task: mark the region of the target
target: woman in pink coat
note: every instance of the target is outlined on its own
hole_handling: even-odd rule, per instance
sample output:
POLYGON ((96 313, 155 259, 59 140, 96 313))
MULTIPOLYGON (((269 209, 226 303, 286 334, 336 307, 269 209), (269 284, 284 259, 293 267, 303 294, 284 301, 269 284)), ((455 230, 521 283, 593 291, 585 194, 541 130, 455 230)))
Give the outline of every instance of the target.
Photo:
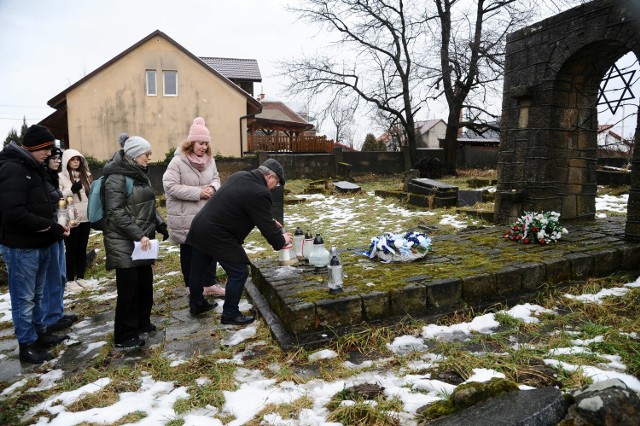
MULTIPOLYGON (((186 288, 189 289, 189 278, 191 265, 192 249, 185 241, 194 217, 221 185, 215 161, 212 156, 210 146, 211 138, 203 118, 197 117, 193 122, 186 140, 179 146, 163 177, 163 184, 166 198, 167 222, 170 229, 170 239, 180 247, 180 262, 186 288)), ((216 284, 216 263, 213 262, 203 283, 205 296, 213 296, 224 297, 225 289, 216 284)))

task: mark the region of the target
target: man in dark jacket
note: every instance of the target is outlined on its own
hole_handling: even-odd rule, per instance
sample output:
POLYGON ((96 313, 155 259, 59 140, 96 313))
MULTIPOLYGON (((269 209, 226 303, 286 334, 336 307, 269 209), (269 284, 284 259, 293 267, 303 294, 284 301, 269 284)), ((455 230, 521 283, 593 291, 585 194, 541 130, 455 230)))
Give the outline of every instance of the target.
POLYGON ((56 222, 46 184, 47 177, 43 162, 50 154, 55 138, 44 126, 34 125, 27 129, 21 146, 13 142, 6 146, 0 154, 0 252, 7 268, 14 329, 19 345, 19 356, 21 361, 38 364, 53 358, 46 348, 62 342, 63 338, 49 334, 43 322, 46 308, 41 302, 46 281, 47 270, 51 262, 58 259, 51 259, 51 246, 65 236, 69 235, 69 228, 56 222))
POLYGON ((248 274, 249 259, 242 246, 244 240, 251 230, 256 226, 267 241, 277 251, 293 241, 292 233, 282 233, 281 229, 282 225, 273 219, 271 190, 285 183, 283 168, 276 160, 268 159, 256 170, 235 172, 220 188, 194 218, 185 242, 193 247, 190 287, 190 314, 197 315, 215 308, 203 296, 202 282, 208 266, 214 259, 225 271, 228 278, 221 322, 225 324, 245 325, 254 321, 255 317, 243 315, 239 310, 239 303, 248 274))

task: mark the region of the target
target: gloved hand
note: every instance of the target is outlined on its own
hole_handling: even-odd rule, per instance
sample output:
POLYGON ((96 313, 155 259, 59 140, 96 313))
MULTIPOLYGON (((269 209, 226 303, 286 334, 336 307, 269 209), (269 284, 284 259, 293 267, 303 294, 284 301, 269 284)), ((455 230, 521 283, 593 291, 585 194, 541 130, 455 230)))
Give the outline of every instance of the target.
POLYGON ((65 228, 61 225, 57 223, 54 223, 52 227, 50 229, 53 234, 56 238, 60 238, 64 236, 65 230, 65 228))
POLYGON ((79 192, 82 187, 82 183, 79 179, 78 181, 74 182, 71 187, 71 191, 75 194, 79 192))
POLYGON ((163 235, 163 241, 165 241, 169 238, 169 234, 168 229, 166 223, 162 223, 158 225, 157 224, 156 231, 163 235))

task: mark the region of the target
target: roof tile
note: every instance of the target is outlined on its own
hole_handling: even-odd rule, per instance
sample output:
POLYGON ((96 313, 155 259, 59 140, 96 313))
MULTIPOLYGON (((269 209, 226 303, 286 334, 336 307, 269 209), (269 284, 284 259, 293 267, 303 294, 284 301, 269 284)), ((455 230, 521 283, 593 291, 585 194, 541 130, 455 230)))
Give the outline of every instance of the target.
POLYGON ((199 57, 202 61, 225 77, 231 80, 242 80, 256 82, 262 81, 262 79, 257 61, 258 60, 252 59, 224 58, 215 57, 199 57))

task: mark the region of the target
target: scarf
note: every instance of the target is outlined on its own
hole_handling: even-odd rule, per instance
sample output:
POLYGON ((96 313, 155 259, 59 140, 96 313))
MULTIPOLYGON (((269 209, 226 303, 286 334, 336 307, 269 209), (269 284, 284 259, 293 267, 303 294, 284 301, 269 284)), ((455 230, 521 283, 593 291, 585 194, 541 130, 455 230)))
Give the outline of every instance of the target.
POLYGON ((193 152, 190 152, 187 156, 187 158, 192 166, 200 172, 203 172, 208 164, 210 160, 210 156, 207 154, 205 154, 201 157, 196 156, 193 152))

